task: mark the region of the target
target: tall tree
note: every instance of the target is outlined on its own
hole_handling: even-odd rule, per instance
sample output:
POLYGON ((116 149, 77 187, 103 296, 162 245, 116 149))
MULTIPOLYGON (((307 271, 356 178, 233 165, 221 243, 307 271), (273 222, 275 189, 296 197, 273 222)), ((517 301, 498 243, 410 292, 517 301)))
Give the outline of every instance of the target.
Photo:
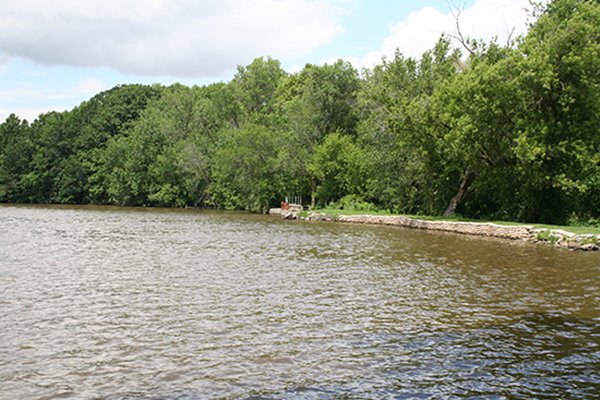
POLYGON ((234 82, 239 91, 239 100, 243 106, 252 122, 265 124, 269 122, 268 117, 272 115, 275 111, 275 95, 281 80, 286 76, 286 72, 281 68, 280 62, 269 57, 261 57, 255 59, 252 63, 247 66, 238 66, 238 70, 234 78, 234 82))
MULTIPOLYGON (((524 59, 524 69, 519 78, 526 91, 528 114, 521 127, 516 151, 520 159, 528 165, 529 206, 524 212, 522 218, 532 220, 565 222, 570 213, 581 211, 588 213, 592 210, 578 210, 579 199, 587 197, 586 193, 598 192, 597 186, 599 169, 600 125, 600 2, 588 0, 555 0, 545 6, 538 8, 539 18, 531 27, 520 48, 524 59)), ((595 211, 599 208, 600 198, 596 198, 595 211)))
POLYGON ((219 120, 219 112, 213 103, 207 96, 207 91, 197 87, 192 88, 176 84, 163 90, 162 96, 152 101, 128 131, 128 135, 119 137, 111 141, 103 156, 102 165, 95 180, 99 186, 95 187, 95 191, 105 191, 109 196, 109 201, 123 205, 143 205, 182 206, 190 203, 197 205, 207 198, 207 189, 211 183, 211 168, 212 158, 219 143, 218 131, 224 123, 219 120))
POLYGON ((33 144, 31 140, 29 125, 26 120, 20 120, 16 115, 12 114, 0 125, 0 202, 23 202, 27 200, 22 196, 21 179, 29 170, 29 162, 34 151, 33 144))
POLYGON ((231 131, 228 143, 217 152, 214 174, 215 184, 211 187, 211 192, 221 207, 228 209, 244 209, 255 212, 266 212, 270 206, 276 205, 281 194, 286 192, 286 177, 282 174, 280 152, 282 148, 281 143, 282 138, 274 131, 264 126, 253 124, 246 124, 242 129, 231 131))
POLYGON ((438 213, 447 195, 447 175, 455 173, 456 167, 451 161, 453 150, 446 145, 444 140, 450 129, 441 121, 439 112, 435 109, 433 99, 435 91, 451 82, 456 74, 456 55, 450 53, 450 42, 443 37, 433 49, 425 53, 420 60, 405 58, 398 51, 393 60, 385 60, 365 77, 359 96, 361 108, 361 120, 359 124, 360 143, 365 149, 370 177, 366 194, 368 199, 391 211, 414 213, 438 213))
POLYGON ((307 167, 313 162, 313 148, 322 143, 329 134, 336 132, 346 135, 355 135, 358 118, 356 111, 357 102, 356 98, 359 85, 359 78, 357 72, 350 63, 339 60, 331 65, 316 66, 307 64, 303 70, 286 82, 286 89, 282 98, 281 106, 285 115, 289 140, 289 161, 294 167, 298 174, 306 176, 311 180, 311 204, 315 206, 315 198, 318 179, 307 167))

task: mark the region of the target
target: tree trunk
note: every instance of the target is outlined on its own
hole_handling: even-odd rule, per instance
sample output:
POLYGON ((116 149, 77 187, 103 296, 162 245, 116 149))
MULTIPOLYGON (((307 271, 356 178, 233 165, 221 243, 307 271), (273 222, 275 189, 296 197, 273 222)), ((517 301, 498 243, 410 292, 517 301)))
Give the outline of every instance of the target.
POLYGON ((453 215, 458 205, 463 201, 466 196, 468 185, 468 180, 472 172, 470 166, 468 166, 462 181, 457 195, 452 198, 449 205, 447 209, 444 213, 442 217, 448 217, 453 215))

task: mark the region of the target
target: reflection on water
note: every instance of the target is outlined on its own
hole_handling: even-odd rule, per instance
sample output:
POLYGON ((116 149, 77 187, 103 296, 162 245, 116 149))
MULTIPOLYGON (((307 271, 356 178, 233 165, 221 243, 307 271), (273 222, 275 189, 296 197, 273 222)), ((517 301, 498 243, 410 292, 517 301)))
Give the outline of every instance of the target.
POLYGON ((85 399, 321 399, 408 398, 575 399, 600 397, 600 254, 580 253, 525 243, 410 230, 399 228, 279 220, 275 217, 210 211, 125 209, 102 207, 32 207, 3 205, 0 211, 0 397, 10 399, 80 398, 85 399))

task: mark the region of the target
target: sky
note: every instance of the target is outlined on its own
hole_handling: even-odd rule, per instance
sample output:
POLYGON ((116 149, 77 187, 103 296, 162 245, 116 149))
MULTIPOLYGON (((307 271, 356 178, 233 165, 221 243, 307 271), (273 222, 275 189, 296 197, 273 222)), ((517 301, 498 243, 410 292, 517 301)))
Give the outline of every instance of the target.
POLYGON ((397 49, 407 57, 417 58, 434 46, 442 34, 452 37, 457 35, 457 20, 463 35, 488 42, 495 36, 500 44, 527 32, 529 0, 169 0, 0 0, 0 122, 13 113, 31 122, 43 112, 69 110, 98 93, 120 84, 136 83, 169 85, 176 82, 191 86, 231 81, 238 65, 248 65, 255 58, 269 56, 280 61, 283 69, 291 73, 299 71, 308 63, 317 64, 331 63, 342 57, 360 70, 381 63, 382 57, 393 58, 397 49))

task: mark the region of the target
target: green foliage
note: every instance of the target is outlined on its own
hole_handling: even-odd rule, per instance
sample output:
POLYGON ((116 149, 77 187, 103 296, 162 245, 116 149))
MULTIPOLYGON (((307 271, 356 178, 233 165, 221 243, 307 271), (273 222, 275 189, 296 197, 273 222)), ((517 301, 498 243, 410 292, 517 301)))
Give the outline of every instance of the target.
POLYGON ((28 164, 33 154, 34 150, 29 134, 30 130, 27 121, 22 121, 12 113, 1 126, 0 124, 0 201, 4 201, 23 202, 21 177, 28 172, 28 164))
POLYGON ((527 117, 521 120, 516 151, 518 157, 528 164, 530 215, 525 215, 527 219, 564 223, 572 212, 579 212, 586 192, 593 187, 593 176, 597 173, 600 138, 598 131, 600 124, 600 93, 598 89, 600 61, 600 7, 597 2, 568 0, 559 0, 549 4, 524 40, 520 48, 523 55, 523 71, 518 78, 526 107, 527 117))
POLYGON ((288 87, 288 98, 283 105, 289 125, 296 138, 298 146, 309 148, 321 143, 326 136, 337 131, 352 135, 355 131, 358 119, 356 112, 356 98, 359 85, 358 72, 347 62, 340 60, 331 65, 327 64, 321 66, 307 64, 301 72, 286 83, 288 87))
POLYGON ((364 158, 360 147, 355 144, 350 136, 342 135, 338 132, 334 132, 326 136, 322 144, 315 146, 312 162, 307 167, 307 171, 320 182, 317 191, 317 197, 319 204, 327 204, 349 194, 359 195, 364 192, 365 176, 364 158))
POLYGON ((442 38, 433 50, 424 54, 421 60, 406 59, 398 52, 392 61, 384 60, 383 66, 378 66, 366 77, 359 99, 363 116, 358 128, 361 145, 365 150, 369 179, 367 185, 366 197, 384 208, 395 212, 414 213, 423 212, 431 214, 440 212, 450 193, 447 187, 448 179, 457 175, 462 166, 457 167, 455 149, 447 145, 450 128, 441 121, 442 111, 434 108, 433 96, 437 88, 443 87, 458 73, 453 60, 449 53, 449 42, 442 38))
POLYGON ((234 83, 239 90, 238 94, 239 100, 251 121, 255 123, 269 123, 269 116, 275 112, 275 95, 280 82, 285 77, 286 73, 281 69, 280 62, 269 57, 265 59, 262 57, 255 59, 249 66, 239 66, 238 71, 234 79, 234 83))
POLYGON ((378 207, 371 203, 365 201, 359 195, 351 194, 343 197, 336 202, 329 205, 328 208, 335 208, 346 211, 357 212, 373 213, 377 213, 381 210, 378 207))
POLYGON ((247 124, 244 128, 231 132, 231 136, 226 145, 217 152, 214 175, 215 183, 211 189, 217 203, 225 209, 244 209, 255 212, 265 212, 281 199, 281 193, 285 193, 286 185, 283 176, 279 173, 281 169, 279 155, 281 147, 277 133, 263 126, 251 124, 247 124))
MULTIPOLYGON (((150 99, 156 96, 161 88, 138 85, 124 85, 99 94, 70 111, 61 113, 53 112, 41 115, 30 125, 21 122, 19 136, 5 134, 1 143, 5 146, 0 151, 2 162, 0 169, 0 201, 27 203, 88 203, 94 200, 90 192, 90 185, 92 176, 97 168, 97 154, 102 152, 106 143, 111 137, 120 135, 129 128, 150 99)), ((2 126, 2 130, 15 131, 15 120, 10 117, 2 126)))
POLYGON ((198 88, 189 88, 177 84, 163 90, 162 97, 154 99, 143 112, 127 133, 111 141, 101 156, 100 165, 97 175, 93 181, 98 184, 92 188, 95 194, 105 193, 110 203, 125 205, 185 206, 190 203, 196 205, 206 196, 206 191, 211 182, 211 163, 218 144, 215 132, 221 125, 218 116, 218 111, 210 99, 198 88))

